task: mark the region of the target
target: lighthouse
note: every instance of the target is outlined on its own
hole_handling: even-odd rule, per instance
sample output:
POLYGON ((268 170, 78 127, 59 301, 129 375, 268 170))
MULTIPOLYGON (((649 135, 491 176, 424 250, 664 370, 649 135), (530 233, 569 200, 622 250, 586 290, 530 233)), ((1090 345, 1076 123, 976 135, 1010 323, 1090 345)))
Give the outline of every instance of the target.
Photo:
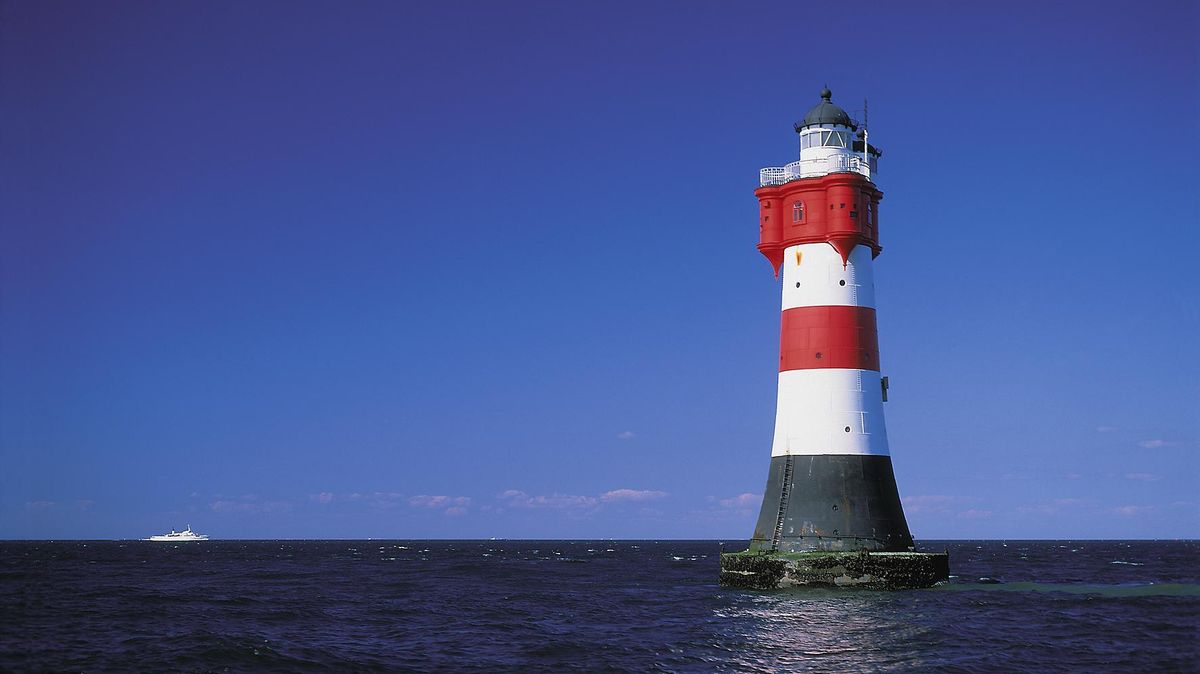
POLYGON ((819 584, 915 587, 931 585, 949 574, 946 554, 916 552, 896 485, 884 418, 889 382, 881 373, 873 266, 882 249, 879 234, 879 205, 883 195, 875 183, 881 151, 869 142, 868 130, 832 101, 832 93, 825 88, 819 101, 794 127, 798 137, 799 159, 783 166, 761 169, 758 189, 759 251, 766 257, 782 285, 778 394, 770 464, 760 513, 747 552, 722 555, 722 583, 766 588, 790 584, 819 584))

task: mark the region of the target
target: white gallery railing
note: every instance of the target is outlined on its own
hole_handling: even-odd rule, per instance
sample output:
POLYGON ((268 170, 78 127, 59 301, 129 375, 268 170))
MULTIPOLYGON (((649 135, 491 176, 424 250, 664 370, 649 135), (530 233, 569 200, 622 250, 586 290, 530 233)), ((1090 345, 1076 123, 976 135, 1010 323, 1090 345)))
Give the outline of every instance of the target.
POLYGON ((839 172, 855 172, 871 178, 873 168, 858 155, 839 154, 825 157, 796 161, 781 167, 768 167, 760 170, 760 186, 779 185, 803 178, 819 176, 839 172))

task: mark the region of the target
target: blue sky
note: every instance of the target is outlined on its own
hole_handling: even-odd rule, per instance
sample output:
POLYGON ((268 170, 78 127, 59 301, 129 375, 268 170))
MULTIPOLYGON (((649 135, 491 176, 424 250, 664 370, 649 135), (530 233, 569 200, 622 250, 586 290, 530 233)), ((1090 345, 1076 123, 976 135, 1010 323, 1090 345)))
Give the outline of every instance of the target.
POLYGON ((1193 2, 803 5, 799 3, 154 3, 6 3, 0 79, 0 538, 137 537, 187 523, 216 537, 531 537, 748 538, 768 468, 777 371, 779 287, 755 247, 757 169, 795 159, 793 124, 829 84, 836 102, 853 111, 869 96, 873 138, 881 147, 881 243, 876 276, 883 372, 892 382, 886 417, 899 487, 916 538, 1193 537, 1200 535, 1200 313, 1197 309, 1198 12, 1193 2))

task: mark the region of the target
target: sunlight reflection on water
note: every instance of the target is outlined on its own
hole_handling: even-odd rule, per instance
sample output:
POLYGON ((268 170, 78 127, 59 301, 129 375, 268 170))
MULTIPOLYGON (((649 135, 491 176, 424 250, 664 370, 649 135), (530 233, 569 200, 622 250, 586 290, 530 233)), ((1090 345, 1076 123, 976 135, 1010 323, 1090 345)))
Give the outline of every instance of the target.
POLYGON ((747 645, 738 659, 755 671, 804 671, 809 669, 866 671, 903 665, 917 667, 923 660, 913 655, 913 644, 938 641, 937 631, 929 626, 898 618, 911 611, 896 612, 898 602, 912 605, 911 595, 866 591, 799 589, 771 594, 757 594, 718 613, 742 629, 728 636, 747 645))

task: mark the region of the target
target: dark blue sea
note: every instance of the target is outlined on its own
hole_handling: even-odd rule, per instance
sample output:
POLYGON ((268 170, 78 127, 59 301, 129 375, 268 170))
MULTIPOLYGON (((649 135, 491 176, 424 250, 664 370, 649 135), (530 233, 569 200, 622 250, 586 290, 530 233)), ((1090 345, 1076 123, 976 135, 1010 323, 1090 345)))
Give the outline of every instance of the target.
MULTIPOLYGON (((717 585, 720 544, 715 541, 287 541, 133 542, 0 542, 0 670, 18 672, 371 672, 375 671, 498 672, 1195 672, 1200 671, 1200 541, 926 541, 923 550, 949 549, 953 579, 943 586, 917 591, 805 590, 767 592, 725 589, 717 585)), ((725 542, 726 549, 744 549, 744 542, 725 542)))

